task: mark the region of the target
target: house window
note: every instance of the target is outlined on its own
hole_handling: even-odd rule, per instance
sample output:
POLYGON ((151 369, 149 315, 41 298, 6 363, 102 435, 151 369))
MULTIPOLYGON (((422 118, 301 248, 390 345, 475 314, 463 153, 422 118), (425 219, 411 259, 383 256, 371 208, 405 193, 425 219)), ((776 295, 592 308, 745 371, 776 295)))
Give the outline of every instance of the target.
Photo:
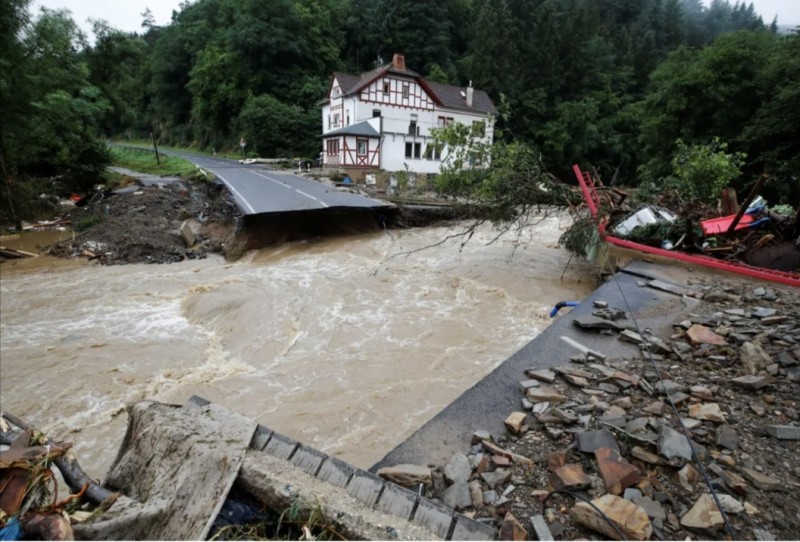
POLYGON ((426 146, 425 154, 425 158, 429 160, 434 160, 438 161, 441 160, 441 156, 442 144, 431 143, 426 146))
POLYGON ((421 156, 421 143, 406 142, 405 147, 405 158, 412 158, 419 159, 421 156))
POLYGON ((402 91, 402 96, 404 99, 408 99, 409 97, 409 85, 407 84, 403 84, 402 91))
POLYGON ((438 127, 442 127, 450 125, 454 122, 454 118, 450 117, 439 116, 438 119, 438 127))
POLYGON ((472 121, 472 130, 474 135, 478 137, 484 137, 486 132, 486 126, 485 121, 472 121))
POLYGON ((379 109, 374 109, 372 113, 373 118, 380 118, 382 115, 381 110, 379 109))
POLYGON ((338 113, 333 115, 333 125, 335 126, 339 126, 340 118, 339 114, 338 113))
POLYGON ((357 155, 362 156, 368 155, 367 154, 367 140, 365 139, 358 139, 357 142, 357 155))
POLYGON ((330 129, 331 125, 331 114, 327 115, 327 128, 330 129))
POLYGON ((383 84, 383 94, 385 95, 389 95, 391 86, 389 81, 384 81, 383 84))
POLYGON ((414 136, 418 135, 418 130, 417 121, 415 120, 411 120, 409 124, 408 133, 408 135, 414 136))
POLYGON ((327 154, 330 156, 339 155, 339 139, 330 139, 326 141, 327 150, 327 154))
POLYGON ((345 126, 350 125, 350 117, 349 110, 346 110, 346 122, 345 126))
POLYGON ((334 87, 333 90, 333 98, 338 98, 340 95, 341 94, 340 89, 339 87, 334 87))

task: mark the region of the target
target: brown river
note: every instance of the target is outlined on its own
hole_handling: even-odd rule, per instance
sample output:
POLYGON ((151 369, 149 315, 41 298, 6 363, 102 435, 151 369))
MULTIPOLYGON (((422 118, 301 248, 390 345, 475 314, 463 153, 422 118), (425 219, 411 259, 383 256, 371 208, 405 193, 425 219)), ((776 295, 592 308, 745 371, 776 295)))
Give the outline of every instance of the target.
MULTIPOLYGON (((418 251, 462 230, 455 227, 405 230, 299 243, 256 251, 234 264, 217 257, 168 265, 101 266, 83 261, 63 261, 42 257, 0 264, 0 407, 47 431, 52 437, 73 442, 76 455, 89 476, 103 478, 125 433, 127 403, 147 399, 180 404, 195 394, 229 407, 267 426, 360 467, 368 468, 549 324, 549 311, 557 301, 580 299, 594 288, 593 276, 574 260, 564 273, 570 255, 556 245, 568 219, 548 218, 541 224, 489 243, 498 233, 487 226, 461 249, 461 238, 418 251)), ((18 247, 34 238, 3 242, 18 247)))

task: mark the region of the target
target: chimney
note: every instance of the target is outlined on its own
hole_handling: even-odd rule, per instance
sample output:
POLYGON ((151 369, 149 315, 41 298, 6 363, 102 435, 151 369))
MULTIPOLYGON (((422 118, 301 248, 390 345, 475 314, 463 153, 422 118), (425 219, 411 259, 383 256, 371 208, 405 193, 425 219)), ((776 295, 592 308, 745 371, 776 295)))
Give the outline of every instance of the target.
POLYGON ((469 108, 473 106, 473 98, 474 90, 472 86, 472 80, 471 82, 470 80, 469 85, 466 89, 466 104, 469 108))
POLYGON ((392 64, 393 68, 402 71, 406 71, 405 59, 403 54, 396 53, 393 55, 392 64))

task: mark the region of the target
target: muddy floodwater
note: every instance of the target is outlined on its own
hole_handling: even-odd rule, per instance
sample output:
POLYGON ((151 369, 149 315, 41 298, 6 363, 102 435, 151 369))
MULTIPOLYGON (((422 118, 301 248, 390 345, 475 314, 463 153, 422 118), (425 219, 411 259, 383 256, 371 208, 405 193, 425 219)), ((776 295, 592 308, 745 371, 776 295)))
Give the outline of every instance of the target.
POLYGON ((0 265, 0 406, 59 438, 74 442, 77 458, 92 477, 103 478, 125 433, 127 402, 149 399, 182 404, 194 393, 240 412, 272 428, 362 468, 370 466, 547 326, 549 309, 558 301, 582 298, 595 287, 591 273, 573 261, 561 279, 570 254, 556 246, 567 220, 550 218, 541 224, 486 245, 498 232, 485 226, 460 250, 461 238, 419 251, 460 231, 457 227, 416 229, 306 242, 253 252, 234 264, 217 257, 168 265, 101 266, 83 261, 57 261, 43 257, 0 265))

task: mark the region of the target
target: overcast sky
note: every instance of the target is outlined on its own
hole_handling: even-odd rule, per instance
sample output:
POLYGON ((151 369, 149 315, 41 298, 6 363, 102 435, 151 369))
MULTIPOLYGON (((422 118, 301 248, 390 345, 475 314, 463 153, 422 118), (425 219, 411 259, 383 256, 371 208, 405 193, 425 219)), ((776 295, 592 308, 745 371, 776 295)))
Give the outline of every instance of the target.
MULTIPOLYGON (((34 0, 33 5, 35 12, 42 5, 51 8, 66 8, 71 10, 74 20, 90 35, 90 26, 87 21, 88 18, 95 18, 104 19, 110 23, 112 27, 127 31, 141 31, 142 13, 148 6, 153 14, 158 25, 164 25, 170 22, 172 11, 177 8, 181 0, 34 0)), ((780 25, 800 26, 800 0, 752 0, 757 11, 762 17, 766 24, 770 24, 776 14, 780 25)), ((711 0, 703 0, 707 5, 711 0)))

